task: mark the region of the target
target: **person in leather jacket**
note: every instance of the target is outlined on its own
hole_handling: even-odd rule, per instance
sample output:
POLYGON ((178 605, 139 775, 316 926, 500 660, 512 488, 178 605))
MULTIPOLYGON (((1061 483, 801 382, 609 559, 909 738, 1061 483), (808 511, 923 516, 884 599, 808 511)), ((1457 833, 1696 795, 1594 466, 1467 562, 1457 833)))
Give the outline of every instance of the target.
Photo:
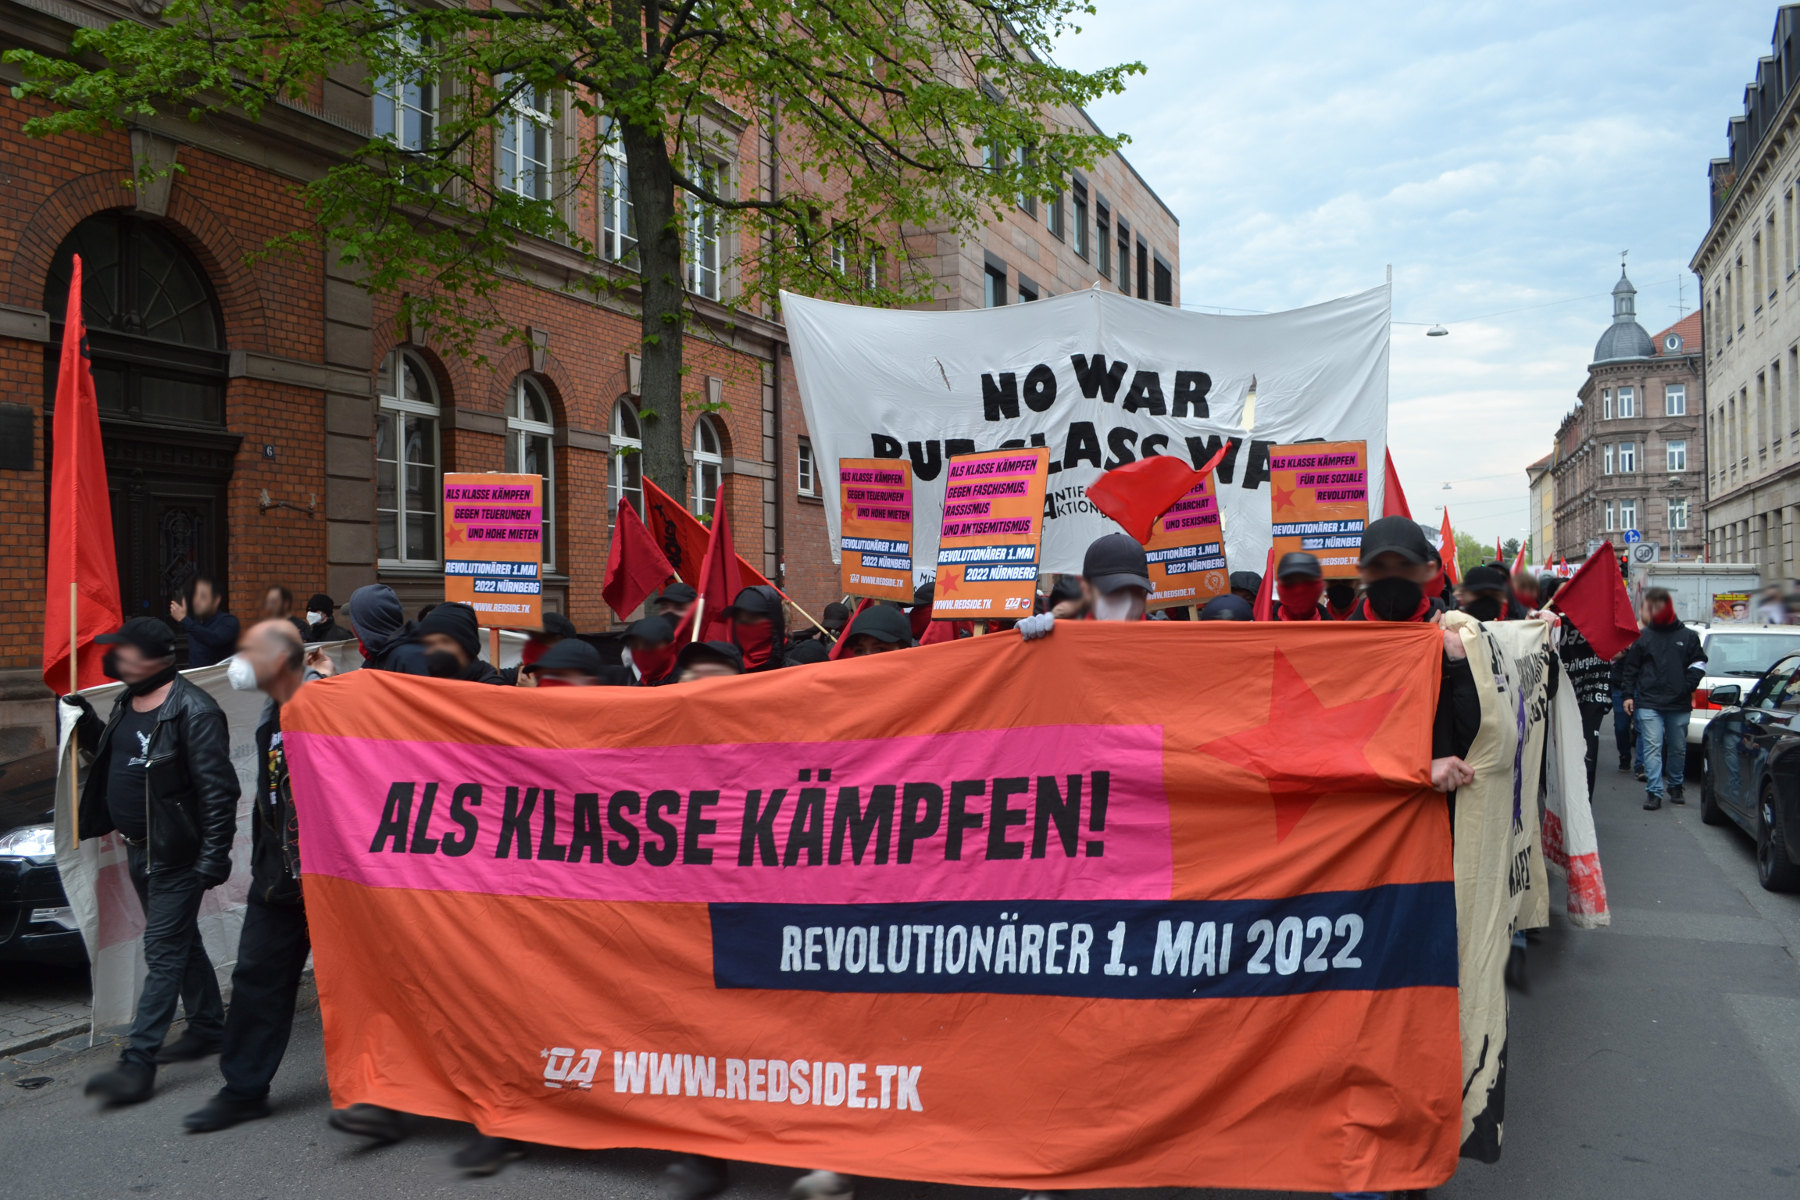
POLYGON ((139 617, 95 641, 112 646, 105 659, 107 673, 127 684, 104 724, 83 698, 73 701, 83 710, 75 731, 82 749, 92 757, 83 774, 78 807, 78 836, 89 840, 117 830, 126 844, 129 874, 145 910, 144 953, 147 971, 130 1034, 119 1065, 90 1079, 86 1091, 113 1103, 136 1103, 152 1095, 157 1064, 195 1059, 215 1052, 223 1033, 224 1011, 214 969, 202 944, 197 919, 203 893, 229 878, 241 788, 230 758, 226 718, 213 698, 175 673, 174 633, 160 619, 139 617), (187 1028, 172 1044, 162 1045, 179 1001, 185 1005, 187 1028))

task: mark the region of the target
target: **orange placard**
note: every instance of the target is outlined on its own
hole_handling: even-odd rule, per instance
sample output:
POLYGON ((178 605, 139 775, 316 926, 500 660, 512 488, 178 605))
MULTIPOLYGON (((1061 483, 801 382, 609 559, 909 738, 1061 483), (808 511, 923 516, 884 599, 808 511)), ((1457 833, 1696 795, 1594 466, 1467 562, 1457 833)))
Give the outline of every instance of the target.
POLYGON ((1040 447, 991 451, 951 457, 948 468, 943 519, 940 531, 932 620, 957 620, 1023 617, 1034 610, 1049 450, 1040 447))
POLYGON ((910 463, 900 459, 843 459, 839 464, 841 543, 841 584, 844 594, 911 603, 914 592, 913 571, 913 489, 910 463))
POLYGON ((1150 540, 1144 545, 1153 589, 1146 603, 1149 610, 1200 605, 1228 590, 1228 570, 1222 544, 1222 527, 1214 489, 1214 477, 1210 474, 1153 523, 1150 540))
POLYGON ((1282 444, 1271 448, 1270 472, 1273 544, 1277 563, 1286 552, 1303 551, 1316 555, 1326 577, 1356 577, 1363 529, 1368 519, 1367 452, 1364 441, 1282 444))
POLYGON ((443 478, 445 601, 472 606, 482 627, 542 628, 541 583, 543 514, 542 477, 536 474, 446 473, 443 478))

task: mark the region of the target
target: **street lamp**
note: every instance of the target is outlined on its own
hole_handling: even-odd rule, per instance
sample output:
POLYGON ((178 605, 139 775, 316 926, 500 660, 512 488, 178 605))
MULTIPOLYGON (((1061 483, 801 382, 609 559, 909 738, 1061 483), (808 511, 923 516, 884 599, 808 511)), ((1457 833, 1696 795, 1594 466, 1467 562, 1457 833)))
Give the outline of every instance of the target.
MULTIPOLYGON (((1684 501, 1686 488, 1684 483, 1678 476, 1671 476, 1661 489, 1666 496, 1670 506, 1684 501)), ((1680 558, 1679 545, 1680 533, 1672 520, 1667 523, 1671 541, 1671 563, 1676 561, 1680 558)), ((1685 506, 1682 511, 1685 518, 1685 506)))

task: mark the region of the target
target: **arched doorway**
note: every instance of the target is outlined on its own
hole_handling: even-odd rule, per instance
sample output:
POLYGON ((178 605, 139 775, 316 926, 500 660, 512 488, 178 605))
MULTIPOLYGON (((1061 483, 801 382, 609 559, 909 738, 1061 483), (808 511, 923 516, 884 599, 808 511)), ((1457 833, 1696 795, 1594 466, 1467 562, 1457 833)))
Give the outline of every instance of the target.
POLYGON ((225 392, 228 363, 221 312, 204 270, 167 230, 127 212, 106 212, 80 222, 57 250, 45 288, 45 306, 54 321, 46 356, 46 407, 53 406, 61 335, 74 253, 81 254, 84 268, 83 309, 100 414, 112 507, 124 615, 168 616, 168 605, 197 573, 207 575, 229 588, 226 490, 241 437, 225 430, 225 392))

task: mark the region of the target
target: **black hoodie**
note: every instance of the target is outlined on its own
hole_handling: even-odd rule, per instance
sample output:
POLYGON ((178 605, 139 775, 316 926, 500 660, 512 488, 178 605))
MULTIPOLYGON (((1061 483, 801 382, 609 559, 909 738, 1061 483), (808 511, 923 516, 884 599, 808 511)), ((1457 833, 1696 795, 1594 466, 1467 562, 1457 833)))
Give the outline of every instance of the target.
POLYGON ((346 607, 365 654, 364 668, 423 676, 429 674, 423 650, 418 644, 413 626, 405 621, 403 608, 393 590, 386 585, 374 584, 357 589, 346 607))
MULTIPOLYGON (((748 616, 759 616, 768 618, 772 629, 772 642, 768 660, 758 667, 747 669, 744 673, 759 673, 781 668, 786 665, 785 655, 786 645, 784 604, 780 594, 774 588, 763 585, 754 585, 741 590, 731 608, 748 616)), ((731 641, 743 649, 738 641, 734 623, 731 641)))

